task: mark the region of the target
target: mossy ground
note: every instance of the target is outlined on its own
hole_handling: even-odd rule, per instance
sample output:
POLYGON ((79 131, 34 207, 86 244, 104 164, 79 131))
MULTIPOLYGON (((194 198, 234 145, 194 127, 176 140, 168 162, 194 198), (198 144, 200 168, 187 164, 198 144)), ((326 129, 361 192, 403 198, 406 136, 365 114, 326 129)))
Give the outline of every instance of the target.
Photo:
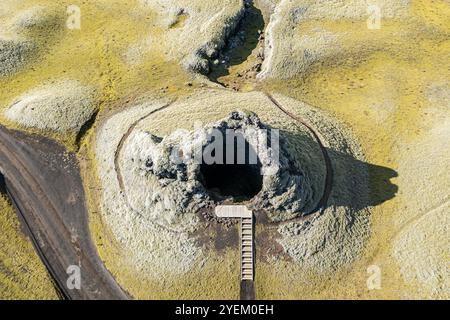
MULTIPOLYGON (((349 126, 359 139, 369 162, 397 170, 399 175, 403 174, 399 169, 399 151, 403 149, 404 144, 417 142, 428 133, 436 119, 433 115, 433 106, 429 103, 428 96, 429 89, 432 84, 449 84, 450 74, 450 39, 435 31, 450 32, 450 24, 442 17, 450 17, 450 6, 444 1, 434 1, 432 6, 428 1, 413 1, 412 15, 431 28, 436 28, 434 33, 425 32, 413 40, 396 42, 391 48, 391 53, 376 51, 361 63, 355 64, 350 58, 335 65, 324 63, 313 66, 304 77, 283 81, 272 81, 265 84, 265 90, 280 92, 332 113, 349 126)), ((418 294, 419 284, 412 282, 406 283, 400 274, 399 267, 392 254, 393 241, 401 226, 398 222, 405 213, 404 209, 409 205, 408 199, 401 194, 403 186, 399 185, 400 192, 396 196, 371 210, 372 235, 363 256, 349 268, 329 276, 315 276, 321 280, 302 285, 291 285, 292 290, 285 298, 358 298, 367 299, 378 298, 389 299, 394 298, 425 297, 418 294), (378 290, 368 290, 366 282, 370 275, 366 269, 373 264, 379 266, 382 271, 382 288, 378 290)), ((349 30, 356 30, 350 21, 326 21, 323 25, 325 29, 335 32, 349 30)), ((381 30, 372 32, 378 33, 375 37, 387 37, 402 27, 396 23, 383 22, 381 30)), ((361 36, 360 31, 354 31, 354 37, 350 36, 348 40, 351 43, 361 36)), ((437 176, 435 181, 428 183, 445 184, 437 176)), ((399 184, 398 178, 392 178, 391 183, 399 184)), ((268 280, 264 273, 259 276, 268 280)), ((290 272, 303 272, 299 270, 290 272)))
MULTIPOLYGON (((70 30, 64 27, 67 18, 66 9, 73 1, 61 1, 55 2, 32 0, 18 6, 17 11, 37 5, 45 6, 58 17, 59 23, 45 30, 33 31, 29 36, 37 40, 40 49, 37 55, 23 70, 12 76, 0 78, 0 123, 12 128, 23 129, 4 118, 3 112, 18 96, 42 84, 61 78, 76 79, 83 83, 92 85, 99 91, 99 117, 121 107, 121 101, 125 102, 124 97, 132 98, 151 91, 155 96, 163 94, 169 95, 182 91, 190 77, 184 74, 178 65, 165 62, 158 54, 149 57, 137 67, 129 67, 121 58, 121 54, 145 32, 158 29, 152 27, 152 12, 140 12, 134 3, 127 4, 122 1, 107 1, 85 2, 79 4, 81 11, 81 30, 70 30), (129 14, 130 10, 140 17, 130 19, 129 14)), ((19 229, 19 223, 14 211, 2 195, 0 199, 1 245, 2 265, 0 285, 0 297, 14 299, 57 298, 50 279, 28 240, 19 229)), ((65 135, 33 129, 25 129, 29 132, 44 135, 57 139, 72 151, 77 151, 79 147, 76 142, 76 133, 65 135)), ((92 228, 95 235, 96 228, 95 211, 91 211, 93 223, 92 228)), ((111 255, 105 254, 103 259, 108 259, 111 255)), ((101 249, 101 240, 97 247, 101 249)), ((86 140, 82 138, 80 145, 86 140)))
POLYGON ((0 227, 2 231, 0 235, 0 299, 57 299, 58 296, 53 286, 50 278, 35 251, 29 239, 22 233, 18 219, 10 203, 4 195, 0 193, 0 227))
MULTIPOLYGON (((362 62, 355 64, 349 59, 336 64, 320 64, 313 66, 304 78, 285 81, 271 81, 258 85, 267 91, 277 91, 330 112, 350 126, 362 144, 368 161, 388 168, 399 168, 398 151, 404 143, 410 143, 420 139, 433 123, 427 100, 426 91, 430 83, 448 83, 450 76, 450 40, 424 31, 423 37, 398 42, 391 48, 395 54, 377 51, 362 62), (386 99, 390 104, 383 105, 386 99)), ((97 124, 105 116, 143 94, 158 96, 182 96, 191 89, 185 83, 192 80, 177 64, 166 62, 157 50, 146 53, 142 63, 136 66, 127 65, 121 57, 129 46, 139 41, 142 33, 157 37, 163 37, 163 31, 154 25, 152 13, 136 10, 136 2, 98 0, 80 3, 82 21, 81 30, 69 30, 63 27, 67 18, 66 9, 74 1, 66 0, 56 2, 35 0, 24 2, 23 8, 40 3, 51 8, 61 20, 60 29, 45 30, 38 34, 29 34, 38 41, 40 51, 29 65, 13 76, 0 79, 0 111, 4 110, 17 97, 39 85, 57 78, 68 77, 96 87, 100 95, 100 111, 97 124), (130 11, 136 19, 130 19, 130 11)), ((287 282, 283 274, 310 273, 282 262, 274 266, 259 266, 257 277, 258 298, 405 298, 413 295, 417 284, 404 282, 391 252, 392 240, 399 228, 396 223, 408 201, 400 195, 372 209, 372 236, 363 255, 351 266, 332 275, 321 275, 311 272, 311 281, 303 283, 287 282), (374 263, 382 269, 382 289, 368 291, 366 284, 368 276, 367 268, 374 263), (273 284, 274 288, 284 287, 283 291, 263 291, 258 285, 262 281, 273 284)), ((139 298, 161 298, 196 297, 238 298, 238 264, 230 264, 230 272, 218 281, 209 283, 204 273, 192 276, 191 281, 203 281, 210 292, 191 292, 189 284, 181 280, 177 287, 165 288, 149 281, 121 259, 120 248, 104 224, 98 211, 98 182, 92 150, 94 126, 82 140, 79 155, 89 205, 92 235, 102 258, 111 269, 122 271, 113 273, 128 292, 139 298)), ((17 219, 7 201, 0 195, 1 258, 0 298, 57 298, 51 283, 28 240, 20 233, 17 219)), ((424 1, 413 1, 413 16, 434 29, 448 32, 450 12, 448 1, 424 1)), ((344 31, 352 25, 351 21, 327 21, 322 25, 334 32, 344 31)), ((54 133, 34 131, 56 138, 66 144, 69 149, 76 151, 75 135, 59 136, 54 133)), ((211 257, 219 264, 237 261, 237 252, 232 251, 220 257, 211 257)), ((400 25, 388 22, 379 31, 379 37, 386 37, 400 25)), ((237 65, 230 70, 232 75, 244 66, 237 65)), ((354 43, 362 35, 357 33, 349 41, 354 43)), ((1 116, 0 122, 15 127, 1 116)), ((215 270, 205 270, 207 275, 215 270)))

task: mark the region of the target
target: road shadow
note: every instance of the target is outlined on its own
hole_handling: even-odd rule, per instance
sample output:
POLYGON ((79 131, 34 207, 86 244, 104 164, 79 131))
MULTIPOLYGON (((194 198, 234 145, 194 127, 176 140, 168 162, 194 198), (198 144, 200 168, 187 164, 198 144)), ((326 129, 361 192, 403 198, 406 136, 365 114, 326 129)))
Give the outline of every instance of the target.
POLYGON ((6 196, 7 195, 6 188, 5 179, 2 173, 0 171, 0 195, 6 196))

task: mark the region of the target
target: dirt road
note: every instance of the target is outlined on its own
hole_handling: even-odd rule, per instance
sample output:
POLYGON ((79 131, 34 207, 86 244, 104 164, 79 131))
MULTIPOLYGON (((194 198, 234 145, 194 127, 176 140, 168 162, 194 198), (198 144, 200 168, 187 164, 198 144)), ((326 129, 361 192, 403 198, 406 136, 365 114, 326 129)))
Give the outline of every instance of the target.
POLYGON ((46 266, 60 293, 66 299, 128 299, 127 295, 119 286, 104 266, 90 237, 88 221, 88 215, 85 204, 85 197, 77 160, 74 154, 66 152, 62 146, 51 140, 10 130, 0 125, 0 171, 5 179, 6 189, 17 211, 25 230, 29 235, 40 257, 46 266), (81 281, 80 289, 69 289, 66 282, 73 273, 67 274, 69 266, 79 266, 81 281))

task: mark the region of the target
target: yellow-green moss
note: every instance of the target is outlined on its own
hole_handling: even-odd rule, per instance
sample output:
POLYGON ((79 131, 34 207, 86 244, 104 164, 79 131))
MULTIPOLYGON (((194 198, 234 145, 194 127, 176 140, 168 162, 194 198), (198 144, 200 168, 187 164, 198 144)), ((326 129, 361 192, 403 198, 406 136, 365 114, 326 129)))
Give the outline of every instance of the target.
POLYGON ((0 265, 0 299, 57 299, 58 297, 51 280, 44 266, 35 252, 30 240, 21 232, 19 221, 11 205, 2 193, 0 196, 0 265))
MULTIPOLYGON (((367 158, 371 163, 396 169, 399 161, 397 150, 402 143, 413 142, 421 138, 431 125, 427 117, 428 107, 426 92, 429 84, 450 81, 449 55, 450 41, 440 33, 449 32, 450 8, 447 1, 412 0, 412 16, 428 27, 416 39, 394 39, 389 51, 380 50, 370 54, 361 64, 348 59, 337 62, 314 65, 303 78, 286 81, 272 81, 262 84, 263 89, 270 92, 277 91, 328 111, 349 125, 361 141, 367 158), (383 95, 389 103, 384 104, 383 95)), ((29 35, 38 39, 39 54, 24 70, 13 76, 0 79, 0 113, 17 97, 51 79, 69 77, 94 86, 100 91, 99 120, 139 96, 148 93, 167 96, 183 95, 190 89, 184 84, 191 79, 178 65, 164 61, 160 52, 151 50, 143 56, 143 62, 136 66, 126 64, 121 56, 132 45, 139 41, 143 33, 161 38, 164 32, 152 23, 152 13, 135 10, 136 2, 99 0, 80 3, 82 23, 81 30, 55 29, 44 31, 45 37, 35 31, 29 35)), ((288 282, 282 274, 301 274, 306 272, 282 262, 275 268, 262 264, 258 266, 257 287, 259 298, 403 298, 415 290, 415 284, 404 283, 391 253, 392 240, 398 230, 396 222, 408 200, 398 196, 372 209, 372 235, 364 255, 349 268, 328 276, 309 273, 311 281, 307 283, 288 282), (371 263, 382 267, 382 289, 370 291, 366 288, 367 268, 371 263), (284 291, 261 291, 258 282, 274 283, 273 288, 284 287, 284 291)), ((168 293, 156 284, 144 280, 126 263, 114 238, 102 222, 97 203, 99 182, 96 177, 91 130, 85 138, 79 155, 89 205, 92 233, 101 257, 112 270, 122 270, 114 274, 132 295, 143 298, 176 298, 182 294, 199 298, 200 293, 189 292, 189 283, 181 282, 168 293)), ((2 261, 9 268, 1 271, 0 292, 4 298, 52 298, 56 297, 49 281, 31 246, 19 232, 14 213, 4 199, 0 199, 2 233, 0 237, 2 261), (23 265, 28 265, 26 273, 21 272, 23 265), (19 257, 27 262, 19 262, 13 256, 19 257)), ((232 269, 229 274, 208 283, 209 292, 202 292, 201 297, 234 298, 224 292, 238 292, 237 282, 229 278, 238 276, 238 270, 232 269)), ((389 37, 403 25, 399 22, 383 21, 382 30, 369 31, 360 26, 348 39, 348 44, 357 43, 367 37, 368 32, 381 40, 389 37)), ((74 2, 68 0, 58 1, 32 0, 22 6, 42 4, 52 9, 65 23, 67 6, 74 2)), ((322 27, 334 33, 356 30, 351 21, 319 21, 322 27)), ((53 133, 33 131, 54 137, 66 144, 72 150, 78 150, 74 143, 75 135, 59 136, 53 133)), ((232 77, 253 62, 251 58, 242 65, 237 65, 229 69, 232 77)), ((227 252, 227 256, 217 260, 217 265, 225 261, 235 261, 234 253, 227 252)), ((313 21, 298 30, 302 32, 314 27, 317 21, 313 21)), ((244 90, 253 89, 255 85, 243 83, 244 90)), ((199 274, 195 281, 210 281, 199 274)), ((0 122, 15 127, 0 116, 0 122)))
MULTIPOLYGON (((450 7, 446 1, 413 1, 412 16, 420 20, 429 28, 418 34, 416 38, 394 41, 390 48, 372 53, 363 62, 355 64, 351 57, 336 64, 325 63, 314 65, 303 78, 279 81, 270 81, 264 84, 265 90, 277 91, 328 111, 349 125, 362 144, 368 162, 398 170, 399 164, 399 151, 403 144, 416 142, 427 133, 436 119, 426 115, 432 107, 427 98, 429 86, 438 83, 449 83, 450 75, 450 63, 448 59, 450 51, 450 40, 441 33, 429 31, 436 30, 450 34, 450 25, 444 17, 450 17, 450 7)), ((379 205, 371 210, 372 235, 363 255, 349 269, 340 271, 330 276, 312 275, 310 283, 293 285, 283 280, 271 277, 272 270, 262 268, 264 281, 278 281, 291 290, 287 290, 286 298, 341 298, 382 299, 417 297, 418 284, 413 282, 407 283, 403 280, 396 261, 392 255, 393 241, 399 229, 398 220, 404 213, 403 207, 408 206, 408 200, 399 193, 396 197, 379 205), (369 276, 366 269, 373 264, 378 265, 382 271, 382 290, 368 290, 366 283, 369 276)), ((370 32, 363 28, 355 28, 350 21, 321 21, 320 26, 331 32, 347 32, 348 43, 355 43, 364 37, 361 33, 370 32)), ((384 38, 389 36, 402 28, 402 24, 382 20, 382 29, 373 32, 375 37, 384 38)), ((286 274, 300 274, 306 270, 293 270, 286 274)), ((313 27, 316 22, 308 22, 305 28, 313 27)), ((398 185, 398 178, 394 178, 391 182, 398 185)), ((427 183, 440 183, 436 180, 427 183)))

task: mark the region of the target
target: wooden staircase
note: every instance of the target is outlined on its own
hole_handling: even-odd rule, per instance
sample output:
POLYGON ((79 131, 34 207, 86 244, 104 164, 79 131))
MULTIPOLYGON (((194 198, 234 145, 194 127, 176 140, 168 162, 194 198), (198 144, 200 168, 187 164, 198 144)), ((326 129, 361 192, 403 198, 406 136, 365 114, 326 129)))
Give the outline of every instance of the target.
POLYGON ((253 231, 253 217, 248 218, 241 218, 241 280, 243 281, 247 280, 252 281, 254 280, 254 264, 253 231))
POLYGON ((223 205, 215 207, 216 216, 220 218, 241 218, 241 243, 240 247, 241 251, 241 277, 240 296, 241 300, 255 300, 254 273, 254 267, 255 263, 254 258, 254 241, 253 218, 253 212, 242 205, 223 205))

